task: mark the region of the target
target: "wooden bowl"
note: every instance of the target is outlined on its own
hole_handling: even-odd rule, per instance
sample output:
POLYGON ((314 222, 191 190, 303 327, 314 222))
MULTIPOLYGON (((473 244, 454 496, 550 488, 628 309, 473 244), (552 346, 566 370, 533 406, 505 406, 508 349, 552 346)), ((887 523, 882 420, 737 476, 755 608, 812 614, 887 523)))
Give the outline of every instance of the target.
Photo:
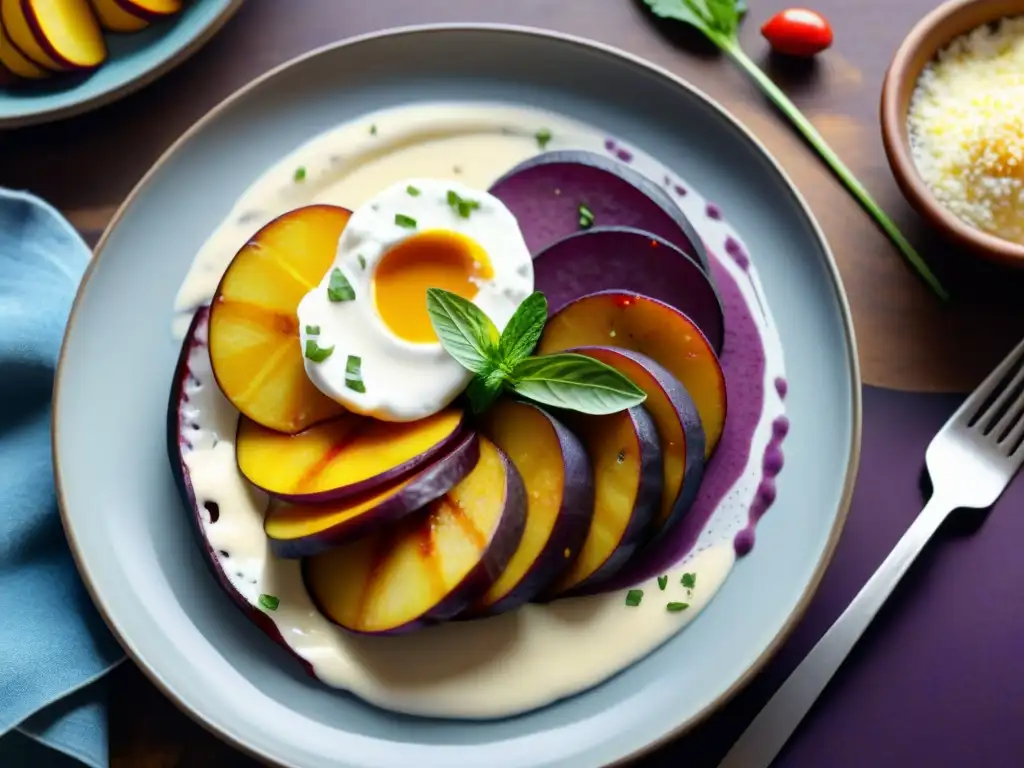
POLYGON ((955 38, 980 26, 1006 17, 1024 14, 1024 0, 951 0, 925 16, 909 33, 896 52, 883 81, 880 109, 882 137, 886 154, 897 184, 910 203, 942 232, 978 256, 1011 266, 1024 267, 1024 245, 1005 240, 977 229, 947 210, 933 195, 920 176, 911 153, 907 124, 910 101, 921 72, 940 50, 955 38))

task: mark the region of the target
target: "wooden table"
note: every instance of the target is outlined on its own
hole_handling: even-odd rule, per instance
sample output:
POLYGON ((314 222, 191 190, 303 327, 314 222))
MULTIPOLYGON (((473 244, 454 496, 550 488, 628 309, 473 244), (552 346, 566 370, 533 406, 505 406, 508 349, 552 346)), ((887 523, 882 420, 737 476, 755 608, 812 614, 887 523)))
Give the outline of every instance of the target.
MULTIPOLYGON (((86 116, 53 125, 0 134, 0 186, 31 189, 59 207, 90 241, 95 241, 123 198, 163 150, 186 128, 229 93, 271 67, 313 47, 356 34, 401 24, 452 21, 504 22, 545 27, 584 36, 627 49, 681 75, 723 103, 767 145, 808 198, 836 254, 854 313, 864 377, 868 384, 919 391, 966 391, 1024 334, 1024 316, 1015 300, 1024 288, 1024 273, 1012 273, 970 260, 928 230, 899 194, 884 158, 876 116, 881 78, 894 50, 911 26, 939 0, 817 0, 814 5, 832 19, 837 39, 832 51, 807 67, 767 60, 759 24, 787 4, 782 0, 757 0, 741 35, 746 49, 767 67, 956 292, 955 302, 944 307, 921 285, 869 219, 740 72, 727 61, 698 46, 675 25, 656 25, 632 0, 431 0, 372 2, 326 0, 250 0, 214 40, 192 59, 142 92, 86 116)), ((115 768, 228 768, 254 765, 175 710, 129 662, 114 674, 112 717, 112 761, 115 768)))

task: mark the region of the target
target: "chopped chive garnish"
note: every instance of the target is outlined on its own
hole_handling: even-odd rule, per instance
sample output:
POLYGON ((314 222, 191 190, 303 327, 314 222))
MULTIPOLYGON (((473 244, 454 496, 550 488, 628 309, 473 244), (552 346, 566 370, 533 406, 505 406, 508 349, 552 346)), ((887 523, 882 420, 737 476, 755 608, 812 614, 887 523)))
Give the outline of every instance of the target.
POLYGON ((367 262, 364 256, 360 254, 361 255, 357 255, 357 258, 360 268, 365 270, 367 262))
POLYGON ((594 225, 594 213, 584 204, 580 204, 578 208, 579 218, 579 227, 582 229, 588 229, 594 225))
POLYGON ((632 589, 627 592, 625 600, 626 605, 632 607, 638 606, 641 602, 643 595, 643 591, 638 589, 632 589))
POLYGON ((540 149, 544 150, 552 138, 552 134, 550 130, 546 128, 542 128, 535 133, 535 138, 540 149))
POLYGON ((679 612, 685 610, 689 608, 689 604, 682 602, 669 602, 666 606, 666 610, 670 612, 679 612))
POLYGON ((338 268, 334 268, 331 272, 328 289, 328 297, 331 302, 340 302, 349 301, 355 299, 355 293, 353 288, 342 271, 338 268))
POLYGON ((294 175, 294 182, 301 182, 305 180, 307 173, 305 166, 300 166, 295 170, 294 175))
POLYGON ((665 590, 668 582, 668 575, 663 575, 659 576, 657 580, 659 588, 663 591, 665 590))
POLYGON ((321 331, 320 326, 316 325, 306 325, 305 329, 307 335, 318 335, 321 331))
POLYGON ((696 580, 696 573, 684 573, 681 579, 681 583, 684 588, 691 589, 695 588, 696 580))
POLYGON ((370 136, 371 135, 376 135, 377 133, 377 128, 376 124, 372 124, 369 129, 370 136))
POLYGON ((318 363, 323 362, 331 356, 334 350, 334 346, 324 348, 320 347, 315 339, 307 339, 305 347, 305 356, 312 361, 318 363))
POLYGON ((263 608, 270 611, 275 611, 278 609, 280 602, 279 598, 275 596, 266 594, 261 594, 258 599, 259 605, 263 608))
POLYGON ((480 202, 463 198, 453 190, 447 191, 447 202, 452 209, 462 218, 468 218, 473 210, 477 210, 480 206, 480 202))
POLYGON ((421 192, 416 186, 409 185, 406 189, 407 194, 411 196, 415 197, 420 196, 421 192))
POLYGON ((417 222, 414 218, 401 214, 395 214, 394 223, 399 226, 405 228, 416 228, 417 222))
POLYGON ((360 393, 365 393, 366 389, 361 374, 361 358, 353 355, 349 355, 346 362, 345 379, 345 386, 354 391, 360 393))

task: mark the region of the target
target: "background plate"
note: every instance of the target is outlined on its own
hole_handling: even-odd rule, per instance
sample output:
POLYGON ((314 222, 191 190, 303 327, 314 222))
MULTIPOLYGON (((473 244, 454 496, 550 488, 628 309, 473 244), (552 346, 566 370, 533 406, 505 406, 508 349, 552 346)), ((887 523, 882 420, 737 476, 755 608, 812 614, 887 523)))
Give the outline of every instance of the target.
POLYGON ((135 659, 172 699, 218 733, 265 760, 303 768, 439 766, 454 768, 603 765, 634 754, 701 718, 726 698, 763 663, 802 612, 833 550, 849 501, 860 438, 860 384, 848 310, 831 255, 800 196, 759 144, 715 104, 673 77, 625 54, 577 39, 509 27, 452 26, 403 29, 338 44, 285 65, 233 97, 180 140, 141 182, 107 234, 76 301, 58 374, 53 448, 66 530, 88 586, 108 620, 135 659), (307 680, 294 663, 232 608, 208 573, 174 487, 165 454, 165 402, 178 349, 168 336, 174 294, 196 250, 251 181, 272 162, 323 130, 368 111, 418 100, 501 100, 531 104, 591 123, 658 157, 720 206, 752 250, 785 349, 791 424, 776 505, 759 527, 755 555, 740 562, 715 600, 690 627, 632 668, 585 694, 528 715, 487 723, 417 719, 386 713, 307 680))
POLYGON ((109 103, 142 87, 183 61, 202 46, 241 7, 243 0, 191 0, 180 14, 170 20, 153 23, 151 27, 138 33, 126 34, 105 33, 110 55, 108 61, 93 74, 84 79, 51 78, 53 82, 16 90, 0 88, 0 129, 30 125, 76 115, 109 103))

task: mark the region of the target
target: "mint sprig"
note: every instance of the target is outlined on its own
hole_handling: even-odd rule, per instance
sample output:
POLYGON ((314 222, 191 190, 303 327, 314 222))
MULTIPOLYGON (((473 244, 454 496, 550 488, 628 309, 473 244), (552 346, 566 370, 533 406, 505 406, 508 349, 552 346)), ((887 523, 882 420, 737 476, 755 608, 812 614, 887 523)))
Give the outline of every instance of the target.
POLYGON ((606 364, 579 354, 563 353, 535 356, 531 354, 539 341, 547 318, 547 302, 543 294, 536 292, 527 297, 518 307, 502 333, 479 307, 459 295, 437 288, 427 290, 428 313, 442 346, 465 368, 474 374, 465 392, 474 413, 481 413, 492 405, 506 390, 537 403, 594 415, 614 413, 641 404, 647 397, 629 378, 606 364))
POLYGON ((499 360, 498 347, 500 336, 493 322, 474 304, 458 294, 431 287, 427 292, 427 307, 432 325, 442 345, 462 366, 476 374, 485 375, 496 368, 499 360))
POLYGON ((858 202, 872 217, 922 279, 941 300, 949 301, 949 293, 919 254, 814 126, 760 67, 743 51, 737 36, 738 27, 747 10, 746 0, 643 0, 653 14, 662 18, 677 20, 696 28, 746 72, 762 91, 793 124, 858 202))

